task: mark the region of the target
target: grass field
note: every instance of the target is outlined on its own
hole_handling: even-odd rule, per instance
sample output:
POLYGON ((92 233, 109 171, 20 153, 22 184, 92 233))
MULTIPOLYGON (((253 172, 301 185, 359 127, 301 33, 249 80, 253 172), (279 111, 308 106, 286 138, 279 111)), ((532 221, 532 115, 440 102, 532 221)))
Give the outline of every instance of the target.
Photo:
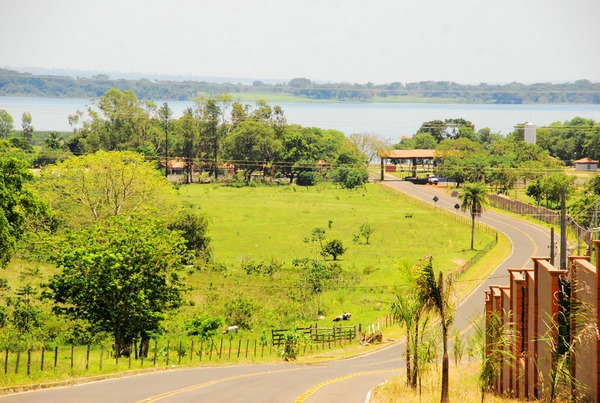
MULTIPOLYGON (((210 233, 214 249, 214 260, 227 270, 190 272, 186 279, 196 290, 189 295, 194 305, 181 313, 182 317, 200 309, 207 309, 216 314, 223 314, 223 306, 229 301, 243 299, 263 308, 255 329, 257 337, 261 329, 293 324, 307 325, 317 318, 318 306, 327 318, 349 311, 356 323, 374 323, 389 312, 389 306, 396 292, 406 286, 406 269, 428 254, 433 255, 435 267, 446 272, 455 271, 482 249, 494 241, 495 235, 477 231, 475 251, 469 249, 470 227, 390 189, 371 184, 362 189, 352 190, 340 189, 327 184, 309 188, 284 186, 235 188, 212 185, 193 185, 180 188, 177 195, 178 200, 198 205, 210 218, 210 233), (319 301, 306 301, 306 297, 297 295, 298 270, 291 265, 295 258, 321 258, 317 244, 303 242, 315 227, 326 228, 326 239, 340 239, 348 250, 338 261, 346 273, 343 283, 323 293, 319 301), (283 268, 271 276, 247 275, 242 266, 243 262, 266 263, 272 261, 280 263, 283 268), (369 243, 354 243, 353 239, 361 224, 367 222, 375 228, 369 243)), ((460 292, 467 292, 496 265, 491 262, 471 268, 469 281, 459 286, 460 292)))

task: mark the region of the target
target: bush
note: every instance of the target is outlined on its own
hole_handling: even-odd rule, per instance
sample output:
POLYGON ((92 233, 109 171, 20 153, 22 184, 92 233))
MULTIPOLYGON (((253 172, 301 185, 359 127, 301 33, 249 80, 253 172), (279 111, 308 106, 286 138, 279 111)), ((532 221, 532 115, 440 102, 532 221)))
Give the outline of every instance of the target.
POLYGON ((301 345, 302 346, 308 343, 307 338, 305 334, 300 331, 298 331, 296 327, 292 327, 287 331, 282 334, 282 342, 281 346, 278 351, 281 357, 286 361, 290 361, 296 359, 299 353, 301 345))
POLYGON ((313 186, 316 184, 317 180, 317 176, 315 172, 311 171, 303 171, 298 173, 296 181, 297 185, 302 186, 313 186))
POLYGON ((368 173, 364 167, 357 167, 343 167, 337 168, 334 172, 332 176, 333 181, 339 183, 343 188, 352 189, 357 187, 362 186, 368 181, 368 173))
POLYGON ((200 338, 204 340, 216 335, 217 331, 224 325, 224 321, 222 318, 218 317, 211 318, 208 314, 201 314, 194 317, 190 322, 186 323, 187 334, 190 336, 200 336, 200 338))

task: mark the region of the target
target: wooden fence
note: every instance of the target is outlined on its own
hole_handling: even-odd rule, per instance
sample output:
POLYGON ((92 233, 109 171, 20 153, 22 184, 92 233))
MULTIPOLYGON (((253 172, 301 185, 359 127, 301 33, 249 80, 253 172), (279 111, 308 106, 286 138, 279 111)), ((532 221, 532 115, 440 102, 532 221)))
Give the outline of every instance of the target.
MULTIPOLYGON (((362 325, 343 325, 328 327, 319 327, 318 324, 303 328, 298 328, 297 330, 302 332, 308 338, 315 343, 324 345, 326 342, 329 347, 333 341, 335 346, 338 341, 342 341, 346 340, 350 342, 356 339, 358 334, 362 330, 362 325)), ((285 332, 290 331, 287 329, 273 329, 271 338, 273 346, 278 346, 282 344, 285 332)))

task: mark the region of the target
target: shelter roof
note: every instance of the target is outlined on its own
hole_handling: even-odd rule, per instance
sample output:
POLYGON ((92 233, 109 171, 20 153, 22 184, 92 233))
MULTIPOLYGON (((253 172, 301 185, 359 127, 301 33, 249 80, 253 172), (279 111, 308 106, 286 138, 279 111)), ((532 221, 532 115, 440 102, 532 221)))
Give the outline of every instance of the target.
POLYGON ((597 163, 598 161, 593 160, 587 157, 580 159, 574 162, 577 163, 597 163))

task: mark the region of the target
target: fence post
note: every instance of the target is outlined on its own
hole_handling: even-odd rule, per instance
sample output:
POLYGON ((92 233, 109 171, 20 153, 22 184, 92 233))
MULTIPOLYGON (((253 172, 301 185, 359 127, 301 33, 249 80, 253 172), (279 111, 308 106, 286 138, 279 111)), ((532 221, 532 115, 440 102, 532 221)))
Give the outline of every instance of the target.
POLYGON ((178 365, 182 364, 181 363, 182 349, 182 340, 180 340, 178 352, 178 365))
POLYGON ((153 362, 153 366, 156 366, 157 354, 157 339, 155 339, 154 342, 154 347, 153 362))
POLYGON ((199 355, 200 357, 200 362, 202 362, 203 348, 203 341, 201 338, 200 343, 199 355))
POLYGON ((54 365, 53 369, 55 373, 56 372, 57 364, 58 350, 58 346, 55 346, 54 353, 54 365))
POLYGON ((230 359, 231 355, 232 342, 232 338, 230 335, 229 346, 228 355, 228 359, 230 359))
POLYGON ((211 361, 212 357, 212 355, 214 347, 214 341, 211 337, 211 345, 209 353, 209 361, 211 361))
POLYGON ((190 362, 191 364, 193 360, 194 346, 194 340, 193 338, 191 342, 190 357, 190 362))
POLYGON ((237 357, 239 360, 241 345, 241 337, 238 342, 238 346, 237 357))
POLYGON ((29 347, 27 350, 27 376, 30 376, 31 364, 31 350, 29 347))
POLYGON ((6 347, 5 351, 4 372, 5 376, 7 374, 8 366, 9 349, 7 348, 6 347))
POLYGON ((103 367, 103 357, 104 347, 102 344, 100 347, 100 357, 99 370, 102 371, 103 367))
POLYGON ((131 368, 132 355, 130 352, 128 359, 128 369, 132 369, 131 368))
POLYGON ((166 359, 166 365, 168 368, 169 364, 169 356, 170 344, 170 340, 167 341, 166 359))
POLYGON ((41 351, 41 356, 40 371, 42 371, 44 370, 44 366, 45 350, 45 346, 42 346, 41 351))
POLYGON ((247 339, 246 343, 246 347, 245 358, 249 357, 248 356, 248 353, 249 339, 247 339))
POLYGON ((256 357, 257 351, 257 341, 255 338, 254 343, 254 357, 256 357))
POLYGON ((85 367, 86 371, 87 371, 89 367, 89 363, 90 349, 91 347, 89 343, 87 346, 86 356, 86 360, 85 367))
POLYGON ((71 345, 70 363, 70 368, 73 369, 74 363, 74 345, 71 345))

